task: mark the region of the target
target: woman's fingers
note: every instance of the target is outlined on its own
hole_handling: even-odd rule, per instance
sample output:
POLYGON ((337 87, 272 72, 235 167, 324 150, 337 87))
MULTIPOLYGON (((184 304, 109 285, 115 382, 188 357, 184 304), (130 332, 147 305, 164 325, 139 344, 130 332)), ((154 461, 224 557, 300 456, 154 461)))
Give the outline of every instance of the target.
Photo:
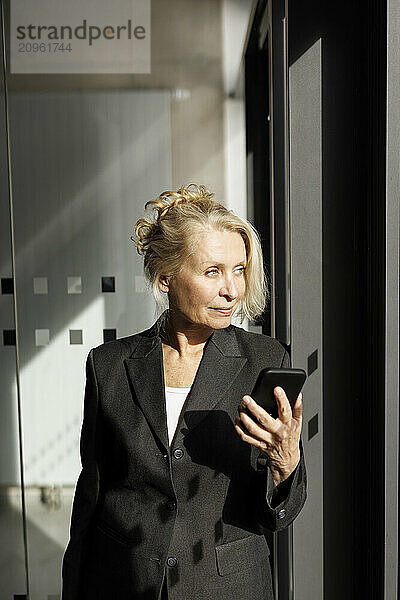
POLYGON ((302 394, 301 391, 298 397, 292 411, 293 417, 300 425, 301 427, 302 421, 302 417, 303 405, 302 398, 302 394))
MULTIPOLYGON (((257 438, 250 434, 246 427, 243 424, 239 417, 236 417, 234 427, 239 436, 242 440, 251 444, 261 450, 266 451, 269 446, 269 442, 257 438)), ((263 432, 266 433, 268 432, 263 432)))
POLYGON ((238 420, 243 424, 246 431, 252 436, 260 440, 270 443, 272 443, 273 439, 272 433, 259 424, 242 409, 239 411, 239 415, 238 420))
POLYGON ((287 425, 290 424, 292 417, 292 410, 288 399, 284 391, 281 387, 278 386, 274 388, 274 393, 277 401, 278 407, 278 416, 281 422, 287 425))
POLYGON ((235 428, 241 439, 267 452, 274 461, 278 460, 285 466, 288 461, 292 461, 293 453, 298 445, 302 422, 302 394, 299 395, 292 410, 286 395, 282 388, 276 387, 274 391, 277 400, 279 416, 275 419, 249 396, 243 396, 242 401, 238 408, 239 415, 235 420, 235 428))
MULTIPOLYGON (((272 433, 276 433, 279 428, 279 423, 266 411, 260 406, 248 395, 242 397, 242 401, 246 407, 249 412, 253 415, 255 419, 263 428, 272 433)), ((242 408, 242 413, 247 416, 242 408)), ((249 417, 247 417, 251 420, 255 420, 249 417)))

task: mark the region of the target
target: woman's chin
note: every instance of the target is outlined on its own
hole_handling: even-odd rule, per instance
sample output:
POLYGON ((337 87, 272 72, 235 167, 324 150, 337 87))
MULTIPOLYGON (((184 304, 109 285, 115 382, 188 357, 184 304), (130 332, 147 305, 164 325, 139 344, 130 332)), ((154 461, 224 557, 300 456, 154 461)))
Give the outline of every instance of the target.
POLYGON ((231 322, 233 315, 233 311, 230 312, 225 314, 221 312, 217 311, 215 311, 215 312, 212 316, 211 320, 213 325, 212 326, 216 328, 224 328, 229 326, 231 322))

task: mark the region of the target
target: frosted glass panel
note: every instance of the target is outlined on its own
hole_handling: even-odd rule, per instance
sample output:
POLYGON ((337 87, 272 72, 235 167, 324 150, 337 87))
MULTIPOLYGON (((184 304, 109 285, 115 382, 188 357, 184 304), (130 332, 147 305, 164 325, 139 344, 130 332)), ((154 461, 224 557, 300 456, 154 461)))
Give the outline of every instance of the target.
POLYGON ((145 202, 171 186, 170 128, 170 93, 162 91, 113 90, 92 92, 10 92, 11 149, 13 169, 16 266, 16 287, 18 295, 21 394, 22 402, 25 488, 26 487, 31 600, 37 600, 60 593, 61 558, 67 542, 72 492, 80 470, 79 439, 82 417, 85 361, 90 348, 118 335, 122 337, 143 329, 153 322, 155 307, 150 291, 137 286, 137 280, 143 276, 143 262, 130 238, 136 220, 142 215, 145 202))

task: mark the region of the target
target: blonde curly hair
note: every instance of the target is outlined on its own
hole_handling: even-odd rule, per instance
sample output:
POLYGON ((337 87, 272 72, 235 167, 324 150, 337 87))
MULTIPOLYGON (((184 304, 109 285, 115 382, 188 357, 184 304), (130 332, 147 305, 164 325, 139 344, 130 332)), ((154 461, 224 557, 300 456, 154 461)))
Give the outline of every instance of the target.
POLYGON ((157 199, 148 201, 144 206, 153 210, 153 219, 142 218, 137 221, 135 227, 135 235, 131 239, 135 242, 138 253, 144 256, 144 272, 152 287, 153 294, 159 308, 165 308, 164 296, 159 287, 160 276, 172 277, 178 274, 183 264, 195 251, 201 236, 205 230, 228 231, 240 233, 246 247, 247 261, 245 272, 245 292, 238 309, 238 314, 242 322, 245 316, 252 320, 262 314, 269 298, 267 279, 264 271, 262 251, 259 235, 251 223, 239 217, 222 205, 213 200, 214 194, 201 185, 191 184, 181 187, 176 191, 164 191, 157 199))

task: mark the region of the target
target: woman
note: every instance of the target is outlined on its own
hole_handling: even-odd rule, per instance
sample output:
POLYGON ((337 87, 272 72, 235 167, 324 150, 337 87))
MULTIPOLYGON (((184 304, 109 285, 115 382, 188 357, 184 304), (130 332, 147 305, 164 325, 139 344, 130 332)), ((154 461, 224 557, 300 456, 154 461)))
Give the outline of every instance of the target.
POLYGON ((75 490, 70 539, 63 561, 63 600, 141 599, 198 600, 272 600, 273 596, 265 530, 278 531, 288 526, 300 511, 306 498, 306 474, 300 438, 302 419, 301 394, 292 410, 284 392, 275 388, 279 414, 275 420, 249 397, 261 368, 289 366, 288 354, 277 340, 231 325, 233 313, 252 318, 262 313, 267 298, 260 242, 253 227, 216 202, 205 188, 192 185, 174 192, 165 192, 145 205, 155 208, 155 219, 141 219, 136 223, 137 250, 144 255, 144 267, 158 303, 167 295, 169 307, 149 330, 103 345, 89 352, 84 414, 81 438, 82 470, 75 490))

